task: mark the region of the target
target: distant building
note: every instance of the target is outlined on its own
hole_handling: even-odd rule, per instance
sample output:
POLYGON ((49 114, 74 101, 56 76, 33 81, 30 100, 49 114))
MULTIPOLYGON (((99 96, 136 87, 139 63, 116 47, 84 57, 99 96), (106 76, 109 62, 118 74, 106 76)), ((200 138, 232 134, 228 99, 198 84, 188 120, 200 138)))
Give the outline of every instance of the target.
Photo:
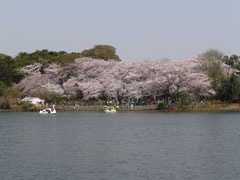
POLYGON ((26 103, 32 104, 38 106, 44 105, 45 102, 46 101, 37 97, 25 97, 25 98, 21 100, 21 102, 26 103))

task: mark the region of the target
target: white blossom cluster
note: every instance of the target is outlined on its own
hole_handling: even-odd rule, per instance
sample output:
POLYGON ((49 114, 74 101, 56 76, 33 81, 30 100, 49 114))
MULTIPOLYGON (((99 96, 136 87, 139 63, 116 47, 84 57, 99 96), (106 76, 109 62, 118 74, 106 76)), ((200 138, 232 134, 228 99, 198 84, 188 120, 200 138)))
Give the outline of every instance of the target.
POLYGON ((70 63, 63 66, 55 64, 51 64, 48 68, 44 69, 44 73, 40 73, 41 64, 35 64, 25 67, 22 70, 28 75, 17 85, 21 89, 24 95, 34 95, 37 91, 42 90, 52 91, 64 96, 76 98, 78 91, 82 93, 84 99, 99 98, 103 97, 112 98, 120 98, 120 97, 137 99, 145 97, 158 97, 164 95, 175 96, 179 93, 184 92, 188 92, 196 95, 207 96, 212 95, 215 93, 211 87, 211 83, 209 77, 200 70, 199 58, 195 57, 184 61, 158 60, 154 61, 150 60, 145 60, 141 61, 137 60, 133 61, 124 61, 120 62, 114 61, 106 61, 97 59, 85 58, 76 59, 74 63, 70 63))

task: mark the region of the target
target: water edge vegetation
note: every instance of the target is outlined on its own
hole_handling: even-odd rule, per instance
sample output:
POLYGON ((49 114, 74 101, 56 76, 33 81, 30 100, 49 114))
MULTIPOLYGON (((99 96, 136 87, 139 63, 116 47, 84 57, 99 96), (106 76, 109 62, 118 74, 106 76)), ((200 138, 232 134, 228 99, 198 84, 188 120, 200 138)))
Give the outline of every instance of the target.
POLYGON ((156 109, 164 111, 176 111, 227 110, 238 111, 240 98, 240 82, 239 78, 240 62, 239 56, 235 55, 227 56, 215 49, 210 49, 200 55, 191 61, 193 67, 187 67, 190 61, 183 63, 177 63, 164 60, 161 63, 152 61, 140 62, 135 61, 127 64, 121 61, 114 47, 106 45, 96 45, 91 49, 82 51, 81 53, 68 53, 64 51, 60 51, 38 50, 32 53, 21 52, 15 58, 0 53, 0 109, 19 111, 38 111, 40 108, 30 104, 22 103, 21 100, 24 96, 36 96, 45 100, 47 104, 65 105, 66 107, 95 106, 103 106, 112 103, 123 107, 127 107, 134 103, 134 107, 145 105, 156 105, 156 109), (55 71, 59 71, 58 76, 62 76, 58 80, 59 89, 57 89, 43 77, 56 76, 55 71), (40 85, 39 87, 30 81, 31 77, 35 83, 37 77, 41 78, 39 80, 46 81, 47 86, 40 85), (105 83, 100 81, 101 72, 107 69, 108 77, 104 74, 105 83), (81 78, 85 78, 91 83, 83 82, 79 82, 81 78), (149 66, 147 71, 143 71, 142 66, 149 66), (77 76, 78 72, 85 73, 82 77, 77 76), (161 69, 161 73, 155 72, 157 68, 161 69), (112 88, 113 84, 119 84, 119 86, 112 88), (80 58, 77 65, 75 60, 80 58), (25 88, 29 85, 28 92, 25 88), (122 69, 116 69, 119 65, 122 69), (153 68, 155 62, 157 67, 153 68), (123 71, 115 74, 116 71, 123 71), (146 89, 147 85, 151 89, 146 89), (91 74, 85 74, 86 71, 91 74), (91 82, 92 78, 95 83, 91 82), (65 93, 68 88, 69 92, 65 93), (36 91, 32 92, 33 88, 36 91), (88 71, 92 69, 95 71, 88 71))

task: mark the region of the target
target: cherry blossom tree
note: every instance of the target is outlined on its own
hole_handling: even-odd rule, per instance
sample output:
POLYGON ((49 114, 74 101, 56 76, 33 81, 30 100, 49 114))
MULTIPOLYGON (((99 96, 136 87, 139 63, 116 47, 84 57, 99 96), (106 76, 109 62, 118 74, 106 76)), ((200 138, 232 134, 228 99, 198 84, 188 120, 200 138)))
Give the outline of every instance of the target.
MULTIPOLYGON (((54 92, 60 95, 72 98, 79 98, 79 93, 84 100, 95 98, 114 98, 119 100, 123 98, 134 99, 138 99, 148 97, 154 98, 163 96, 170 97, 177 97, 179 93, 186 92, 194 94, 196 96, 209 96, 214 95, 215 92, 211 85, 211 80, 206 73, 201 70, 201 59, 197 57, 192 58, 184 61, 158 60, 154 61, 150 60, 138 61, 124 61, 120 62, 116 61, 106 61, 98 59, 84 58, 76 59, 74 63, 69 63, 64 66, 60 66, 56 64, 52 64, 48 67, 44 69, 44 73, 40 73, 41 64, 35 64, 24 67, 22 71, 26 73, 26 76, 18 85, 24 95, 32 95, 41 89, 54 92)), ((225 77, 235 72, 227 65, 221 63, 222 70, 225 77)))

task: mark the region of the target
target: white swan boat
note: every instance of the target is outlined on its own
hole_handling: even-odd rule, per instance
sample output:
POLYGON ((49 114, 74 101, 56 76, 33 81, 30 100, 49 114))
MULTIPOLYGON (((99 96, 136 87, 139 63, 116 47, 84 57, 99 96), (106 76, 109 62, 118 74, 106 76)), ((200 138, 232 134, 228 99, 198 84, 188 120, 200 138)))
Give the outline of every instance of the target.
POLYGON ((48 108, 41 110, 40 110, 39 114, 56 114, 55 104, 54 106, 53 104, 52 108, 48 108))

